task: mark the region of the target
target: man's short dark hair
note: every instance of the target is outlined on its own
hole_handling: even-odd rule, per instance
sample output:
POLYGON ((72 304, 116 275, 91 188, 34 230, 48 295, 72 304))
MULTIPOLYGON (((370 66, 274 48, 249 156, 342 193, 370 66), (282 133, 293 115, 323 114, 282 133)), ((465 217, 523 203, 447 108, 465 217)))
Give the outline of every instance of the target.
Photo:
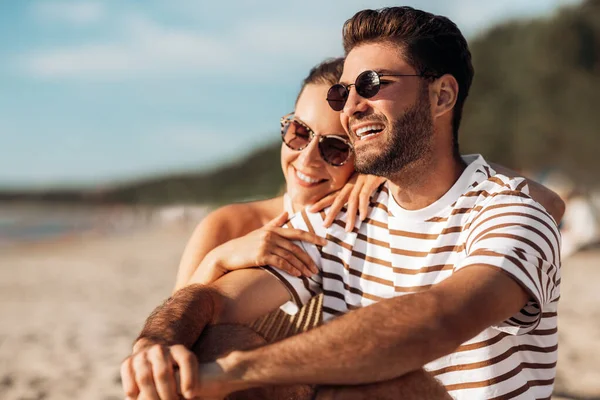
POLYGON ((474 74, 469 48, 466 40, 456 25, 446 17, 436 15, 409 7, 390 7, 377 10, 364 10, 357 13, 350 19, 345 22, 343 29, 343 42, 346 55, 356 46, 367 43, 374 43, 391 42, 400 46, 407 61, 420 74, 436 76, 447 74, 454 76, 458 83, 459 91, 453 113, 453 136, 455 153, 458 153, 458 131, 461 119, 463 106, 468 94, 474 74))

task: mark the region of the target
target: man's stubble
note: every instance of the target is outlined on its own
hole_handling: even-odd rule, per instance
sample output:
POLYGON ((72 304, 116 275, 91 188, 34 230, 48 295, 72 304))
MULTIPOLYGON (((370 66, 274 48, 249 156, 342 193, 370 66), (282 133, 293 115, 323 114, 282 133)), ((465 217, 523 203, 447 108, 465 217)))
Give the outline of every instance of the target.
POLYGON ((384 145, 376 149, 371 146, 356 149, 355 168, 358 173, 380 176, 390 179, 394 177, 402 176, 403 181, 413 181, 418 180, 418 176, 411 176, 421 170, 420 166, 428 164, 431 153, 431 142, 433 134, 433 124, 427 88, 424 84, 416 102, 401 116, 388 125, 390 132, 384 145))

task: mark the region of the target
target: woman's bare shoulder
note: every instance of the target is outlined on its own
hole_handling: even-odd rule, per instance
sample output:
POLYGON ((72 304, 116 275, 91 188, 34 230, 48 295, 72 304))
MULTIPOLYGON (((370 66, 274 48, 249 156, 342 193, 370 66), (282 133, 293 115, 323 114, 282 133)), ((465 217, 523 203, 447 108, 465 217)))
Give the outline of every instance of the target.
POLYGON ((235 237, 257 229, 276 216, 281 212, 282 206, 282 199, 279 197, 270 199, 264 200, 241 203, 236 203, 223 206, 213 211, 204 218, 200 225, 208 226, 212 229, 217 228, 229 232, 230 235, 235 237))

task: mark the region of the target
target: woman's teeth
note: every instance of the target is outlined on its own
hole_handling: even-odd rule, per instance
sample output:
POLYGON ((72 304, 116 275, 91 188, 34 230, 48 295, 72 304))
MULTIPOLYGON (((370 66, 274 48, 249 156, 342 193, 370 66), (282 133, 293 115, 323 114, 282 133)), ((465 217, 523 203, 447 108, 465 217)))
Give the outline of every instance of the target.
POLYGON ((307 183, 317 183, 321 180, 317 179, 313 179, 297 170, 296 171, 296 176, 301 180, 307 183))
POLYGON ((385 129, 385 126, 380 124, 376 124, 372 125, 366 126, 360 128, 355 131, 356 136, 360 139, 366 138, 367 137, 378 133, 385 129))

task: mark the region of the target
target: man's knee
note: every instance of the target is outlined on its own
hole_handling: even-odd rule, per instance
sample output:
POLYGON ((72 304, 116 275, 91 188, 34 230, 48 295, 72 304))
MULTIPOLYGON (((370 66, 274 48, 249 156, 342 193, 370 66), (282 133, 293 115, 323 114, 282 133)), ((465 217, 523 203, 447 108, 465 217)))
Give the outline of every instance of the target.
POLYGON ((396 399, 411 400, 453 400, 444 388, 435 378, 422 369, 391 380, 370 384, 351 386, 328 386, 319 388, 316 398, 318 400, 364 400, 368 399, 377 400, 392 400, 396 399))

